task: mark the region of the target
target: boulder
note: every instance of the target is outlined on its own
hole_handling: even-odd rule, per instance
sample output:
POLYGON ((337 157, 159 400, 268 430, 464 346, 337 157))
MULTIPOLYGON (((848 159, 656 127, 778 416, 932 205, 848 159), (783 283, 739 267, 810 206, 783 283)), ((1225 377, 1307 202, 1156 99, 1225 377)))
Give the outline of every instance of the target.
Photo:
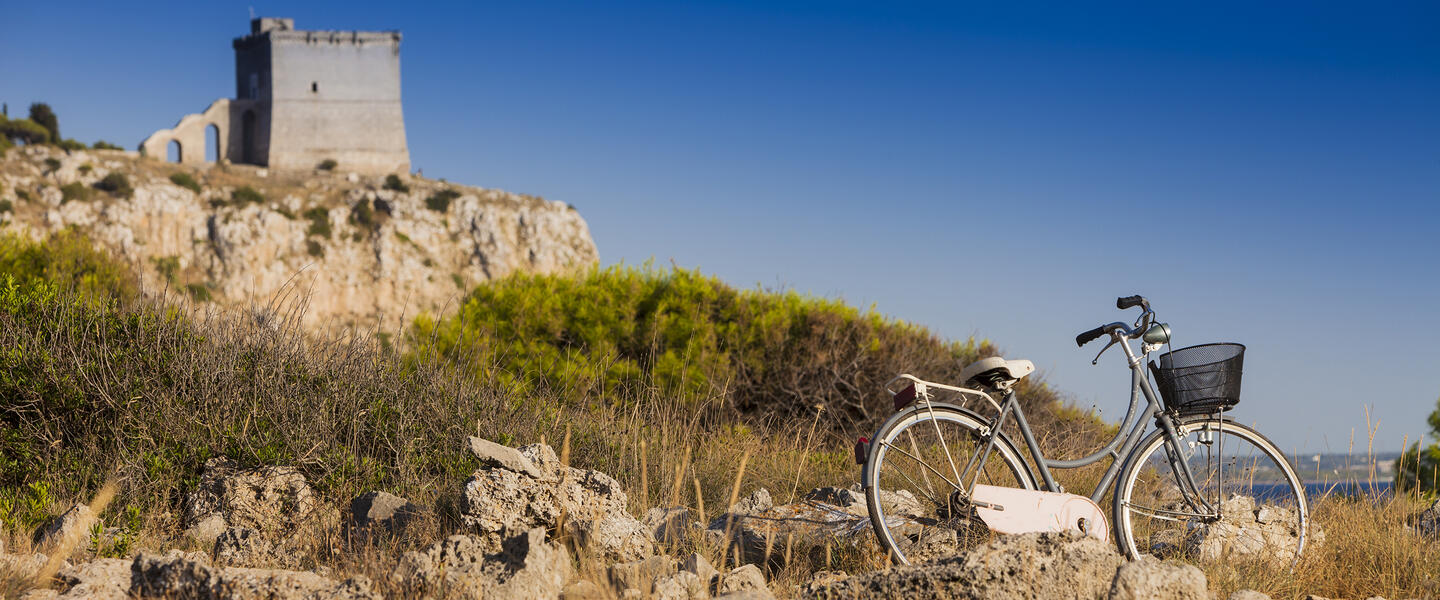
POLYGON ((416 505, 399 496, 382 491, 372 491, 356 497, 351 501, 347 527, 352 535, 361 537, 381 532, 389 534, 399 533, 421 513, 421 509, 416 505))
POLYGON ((312 490, 299 471, 289 467, 270 467, 242 470, 226 458, 216 458, 207 462, 196 490, 187 499, 182 525, 187 536, 206 547, 213 545, 219 536, 229 527, 243 527, 255 530, 268 537, 277 537, 290 534, 315 511, 318 505, 312 490))
POLYGON ((916 599, 1032 600, 1042 598, 1093 600, 1107 596, 1117 570, 1125 559, 1108 543, 1074 531, 1004 536, 973 549, 964 555, 942 558, 911 566, 900 566, 866 574, 856 575, 837 581, 809 585, 801 592, 805 597, 844 598, 900 597, 916 599))
POLYGON ((1117 570, 1111 583, 1108 600, 1209 600, 1206 578, 1198 568, 1187 564, 1161 562, 1151 557, 1142 560, 1124 563, 1117 570))
POLYGON ((708 584, 692 573, 685 571, 680 571, 656 581, 652 597, 656 600, 701 600, 709 598, 708 584))
POLYGON ((216 564, 228 566, 258 566, 275 558, 275 544, 262 536, 259 531, 244 527, 229 527, 217 539, 212 553, 216 564))
POLYGON ((46 525, 36 532, 34 539, 39 548, 50 548, 74 536, 70 541, 75 546, 84 546, 83 541, 89 537, 91 527, 97 522, 98 518, 87 505, 76 503, 60 516, 50 519, 46 525))
MULTIPOLYGON (((708 526, 709 535, 719 544, 728 531, 732 552, 738 553, 747 562, 762 564, 782 564, 786 556, 796 553, 806 553, 818 560, 823 560, 826 547, 837 548, 851 547, 868 552, 878 550, 870 523, 867 505, 863 494, 853 489, 839 488, 819 488, 808 493, 800 502, 775 506, 768 492, 762 488, 736 504, 733 510, 714 519, 708 526)), ((919 512, 918 502, 908 495, 890 494, 896 504, 888 507, 892 514, 915 514, 919 512), (903 506, 916 505, 909 513, 902 512, 903 506)), ((953 530, 929 529, 938 534, 950 533, 948 540, 931 540, 935 554, 954 554, 957 546, 953 530)), ((901 519, 901 527, 910 522, 901 519)))
POLYGON ((653 553, 651 537, 642 524, 627 512, 628 498, 617 481, 601 472, 562 466, 549 446, 536 444, 520 448, 519 452, 533 468, 517 470, 492 464, 475 472, 465 485, 460 504, 462 521, 490 551, 497 550, 502 540, 537 527, 553 530, 558 527, 564 513, 566 533, 572 533, 581 545, 608 561, 627 562, 643 558, 653 553))
POLYGON ((629 589, 636 589, 647 595, 651 594, 658 580, 669 577, 677 572, 677 562, 674 558, 663 555, 656 555, 642 560, 625 563, 619 563, 609 567, 608 576, 612 586, 619 592, 629 589))
POLYGON ((700 581, 708 586, 718 573, 715 567, 711 564, 709 560, 702 555, 697 553, 692 553, 681 562, 680 569, 696 575, 700 581))
POLYGON ((245 568, 224 568, 212 566, 179 552, 173 552, 164 556, 144 554, 137 556, 131 567, 131 594, 143 598, 180 598, 198 600, 298 600, 302 598, 332 600, 377 600, 381 597, 372 591, 370 582, 362 576, 339 582, 310 572, 245 568))
POLYGON ((48 557, 41 553, 19 555, 9 554, 0 554, 0 573, 6 574, 15 579, 31 579, 48 563, 48 557))
MULTIPOLYGON (((1241 495, 1233 495, 1221 504, 1221 519, 1213 523, 1199 524, 1188 531, 1181 542, 1185 555, 1210 563, 1226 557, 1264 558, 1286 561, 1293 559, 1300 540, 1294 514, 1291 510, 1271 505, 1257 507, 1253 498, 1241 495)), ((1323 546, 1325 536, 1320 526, 1312 518, 1306 540, 1306 549, 1313 550, 1323 546)))
POLYGON ((1432 538, 1440 538, 1440 499, 1437 499, 1426 509, 1412 516, 1409 520, 1412 527, 1422 536, 1432 538))
POLYGON ((525 474, 537 479, 543 478, 542 474, 531 462, 516 449, 498 444, 477 436, 470 436, 468 440, 470 452, 480 460, 483 465, 505 469, 525 474))
POLYGON ((489 554, 484 539, 470 535, 455 535, 434 544, 423 552, 406 552, 390 577, 393 581, 411 590, 426 589, 463 598, 527 599, 559 597, 572 572, 570 557, 564 549, 546 541, 544 529, 536 528, 504 541, 499 552, 489 554))
POLYGON ((768 589, 763 572, 753 564, 745 564, 730 571, 720 576, 716 582, 716 593, 720 598, 733 593, 744 593, 745 597, 774 599, 774 595, 768 589))
POLYGON ((1255 590, 1250 590, 1238 590, 1229 595, 1227 600, 1272 600, 1269 595, 1255 590))
POLYGON ((62 568, 57 575, 66 590, 57 597, 66 599, 75 598, 83 598, 101 600, 124 600, 130 598, 131 576, 133 561, 128 559, 102 558, 87 563, 62 568))
POLYGON ((646 512, 641 520, 647 532, 655 543, 665 546, 675 546, 684 540, 694 524, 694 517, 690 510, 684 507, 655 507, 646 512))

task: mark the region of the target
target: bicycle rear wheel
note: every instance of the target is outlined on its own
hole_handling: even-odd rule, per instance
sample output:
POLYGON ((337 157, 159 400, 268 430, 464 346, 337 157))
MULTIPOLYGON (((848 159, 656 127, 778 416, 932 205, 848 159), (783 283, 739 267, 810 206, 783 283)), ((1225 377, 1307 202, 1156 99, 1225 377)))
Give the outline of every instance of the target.
POLYGON ((900 565, 956 553, 988 532, 966 503, 973 483, 1036 490, 1035 478, 1014 445, 1005 436, 999 436, 990 454, 981 463, 990 430, 988 420, 960 407, 936 403, 930 406, 918 405, 895 415, 877 432, 865 467, 864 482, 871 522, 882 546, 900 565))
POLYGON ((1303 485, 1288 461, 1275 445, 1252 428, 1210 415, 1183 417, 1175 422, 1179 442, 1173 445, 1161 430, 1151 434, 1133 452, 1121 476, 1113 507, 1117 545, 1133 559, 1143 555, 1180 556, 1201 562, 1242 561, 1293 564, 1306 545, 1309 520, 1303 485), (1181 472, 1180 461, 1189 466, 1195 485, 1193 489, 1181 472))

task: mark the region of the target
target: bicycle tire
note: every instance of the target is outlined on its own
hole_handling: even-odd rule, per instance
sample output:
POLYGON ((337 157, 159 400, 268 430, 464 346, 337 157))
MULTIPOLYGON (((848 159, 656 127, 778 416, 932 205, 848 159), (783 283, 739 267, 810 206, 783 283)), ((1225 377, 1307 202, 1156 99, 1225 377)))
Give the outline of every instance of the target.
POLYGON ((1145 438, 1128 457, 1113 498, 1112 517, 1116 544, 1131 560, 1148 554, 1179 555, 1204 562, 1253 559, 1269 561, 1288 557, 1292 566, 1305 548, 1309 526, 1308 506, 1303 484, 1282 451, 1255 429, 1211 414, 1178 418, 1175 425, 1181 448, 1173 448, 1168 437, 1158 430, 1145 438), (1195 492, 1186 490, 1172 457, 1181 456, 1190 467, 1205 502, 1195 504, 1195 492), (1207 429, 1212 441, 1203 442, 1207 429), (1257 483, 1257 477, 1264 477, 1266 482, 1257 483), (1225 486, 1234 477, 1231 488, 1225 486))
MULTIPOLYGON (((951 503, 954 486, 951 460, 960 461, 973 455, 982 445, 984 433, 990 430, 989 420, 967 409, 943 403, 913 406, 892 416, 875 434, 862 476, 871 524, 883 549, 899 564, 911 564, 911 559, 923 556, 925 552, 917 548, 932 539, 948 539, 947 529, 956 525, 958 519, 970 519, 942 513, 955 512, 951 503), (932 444, 943 441, 947 461, 941 462, 935 452, 921 453, 915 440, 917 432, 932 444), (897 473, 917 488, 923 486, 906 475, 902 463, 910 463, 929 489, 911 490, 908 486, 898 487, 897 473), (929 476, 932 472, 949 484, 942 502, 929 476), (901 450, 894 444, 903 434, 913 452, 901 450), (910 459, 885 461, 894 447, 898 456, 910 459), (904 492, 909 492, 913 505, 905 501, 904 492)), ((996 437, 995 451, 975 470, 986 477, 985 483, 1035 490, 1037 486, 1034 474, 1013 442, 1001 432, 996 437), (1004 464, 1004 470, 987 469, 994 464, 1004 464)), ((944 550, 943 540, 937 549, 944 550)), ((960 486, 969 487, 963 480, 960 486)))

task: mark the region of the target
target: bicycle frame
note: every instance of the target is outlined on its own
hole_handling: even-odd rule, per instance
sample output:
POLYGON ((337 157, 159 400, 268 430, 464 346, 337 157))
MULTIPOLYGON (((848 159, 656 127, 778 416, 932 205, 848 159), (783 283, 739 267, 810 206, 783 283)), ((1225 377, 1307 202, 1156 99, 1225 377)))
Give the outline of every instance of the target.
MULTIPOLYGON (((1126 415, 1114 438, 1103 448, 1085 457, 1069 460, 1053 460, 1045 458, 1030 427, 1013 389, 1007 389, 1004 399, 997 407, 998 413, 991 426, 992 431, 1001 432, 1007 417, 1013 413, 1022 437, 1038 469, 1045 489, 1049 491, 1064 492, 1051 473, 1051 468, 1068 469, 1087 466, 1109 457, 1114 459, 1089 498, 1098 504, 1113 483, 1124 464, 1149 429, 1149 420, 1153 417, 1167 439, 1167 445, 1172 462, 1177 463, 1184 480, 1176 483, 1188 488, 1183 496, 1197 498, 1208 510, 1213 510, 1200 492, 1187 462, 1173 459, 1178 448, 1179 437, 1170 414, 1165 411, 1152 385, 1144 374, 1143 355, 1136 356, 1126 336, 1116 334, 1115 342, 1122 346, 1132 375, 1131 397, 1126 415), (1132 425, 1142 394, 1146 400, 1146 407, 1132 425)), ((978 456, 981 466, 985 464, 994 448, 997 437, 992 435, 978 456)), ((967 465, 965 474, 960 474, 962 481, 971 466, 967 465)))

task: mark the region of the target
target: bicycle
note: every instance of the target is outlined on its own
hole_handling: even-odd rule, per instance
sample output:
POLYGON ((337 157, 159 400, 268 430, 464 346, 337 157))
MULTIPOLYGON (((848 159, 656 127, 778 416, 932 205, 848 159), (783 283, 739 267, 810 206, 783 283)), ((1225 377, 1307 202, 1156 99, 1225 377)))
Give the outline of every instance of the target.
POLYGON ((1168 351, 1145 367, 1146 358, 1170 343, 1170 327, 1157 321, 1146 298, 1135 296, 1117 299, 1117 309, 1142 308, 1133 326, 1117 321, 1077 335, 1078 347, 1107 335, 1111 340, 1092 361, 1093 365, 1113 346, 1122 346, 1133 383, 1128 411, 1110 442, 1093 454, 1068 461, 1044 457, 1013 387, 1035 369, 1029 361, 987 357, 961 371, 962 386, 930 382, 904 373, 886 384, 897 410, 869 439, 861 438, 856 449, 871 522, 882 547, 900 564, 953 553, 976 533, 984 533, 1001 516, 1030 522, 1022 530, 1075 529, 1104 539, 1101 499, 1115 485, 1110 508, 1114 543, 1132 560, 1144 555, 1181 556, 1204 561, 1243 559, 1296 561, 1305 547, 1309 516, 1303 485, 1285 455, 1262 434, 1224 414, 1237 404, 1244 347, 1237 344, 1209 344, 1168 351), (1088 499, 1065 494, 1050 469, 1074 469, 1108 459, 1112 461, 1088 499), (1039 509, 1026 503, 1035 498, 1079 501, 1095 508, 1039 509), (1012 420, 1022 439, 1030 461, 1005 430, 1012 420), (988 407, 988 416, 964 406, 978 400, 988 407), (960 403, 935 401, 940 392, 960 397, 960 403), (1136 419, 1142 395, 1147 403, 1136 419), (1140 341, 1139 355, 1130 345, 1140 341), (910 383, 896 391, 896 382, 910 383))

